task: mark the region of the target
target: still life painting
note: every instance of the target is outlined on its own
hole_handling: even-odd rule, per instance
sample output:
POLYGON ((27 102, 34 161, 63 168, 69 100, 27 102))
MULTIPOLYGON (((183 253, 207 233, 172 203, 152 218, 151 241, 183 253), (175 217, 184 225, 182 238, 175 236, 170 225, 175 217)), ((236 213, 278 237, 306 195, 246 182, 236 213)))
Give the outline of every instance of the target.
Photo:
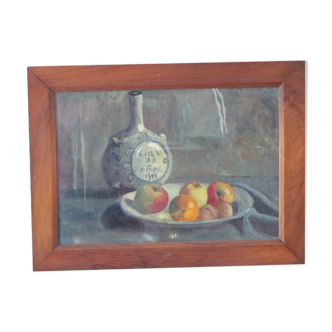
POLYGON ((244 88, 228 89, 213 88, 206 89, 146 90, 70 92, 57 92, 55 95, 59 244, 135 243, 144 242, 252 240, 278 239, 279 223, 279 101, 278 88, 244 88))

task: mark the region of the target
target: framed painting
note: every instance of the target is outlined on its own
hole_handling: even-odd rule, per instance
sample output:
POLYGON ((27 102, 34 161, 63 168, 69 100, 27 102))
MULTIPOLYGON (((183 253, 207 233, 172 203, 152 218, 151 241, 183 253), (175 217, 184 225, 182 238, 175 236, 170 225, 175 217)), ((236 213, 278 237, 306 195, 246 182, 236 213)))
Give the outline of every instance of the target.
POLYGON ((35 271, 54 270, 211 266, 235 265, 304 264, 305 126, 305 62, 283 62, 176 64, 46 67, 28 67, 33 249, 33 267, 35 271))

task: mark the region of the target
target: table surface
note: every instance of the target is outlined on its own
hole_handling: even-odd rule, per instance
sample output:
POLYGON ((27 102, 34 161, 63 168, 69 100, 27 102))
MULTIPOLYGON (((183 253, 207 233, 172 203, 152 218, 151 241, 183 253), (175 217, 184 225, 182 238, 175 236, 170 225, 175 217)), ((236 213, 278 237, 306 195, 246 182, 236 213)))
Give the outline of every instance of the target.
MULTIPOLYGON (((119 206, 119 197, 115 194, 106 196, 95 193, 84 197, 78 193, 74 195, 66 195, 58 198, 59 234, 59 244, 70 244, 124 243, 151 242, 188 241, 209 241, 263 239, 273 239, 278 238, 278 223, 265 223, 264 218, 251 217, 249 227, 253 231, 247 231, 249 225, 244 225, 244 218, 236 219, 217 226, 193 230, 175 230, 143 225, 137 220, 124 215, 119 206)), ((226 177, 222 180, 232 183, 240 183, 252 186, 274 203, 278 205, 279 180, 275 178, 226 177)), ((259 202, 255 199, 254 209, 261 213, 269 214, 259 202)), ((212 179, 199 179, 203 183, 209 183, 215 181, 212 179)), ((187 178, 185 179, 178 179, 178 183, 184 183, 192 180, 187 178)))

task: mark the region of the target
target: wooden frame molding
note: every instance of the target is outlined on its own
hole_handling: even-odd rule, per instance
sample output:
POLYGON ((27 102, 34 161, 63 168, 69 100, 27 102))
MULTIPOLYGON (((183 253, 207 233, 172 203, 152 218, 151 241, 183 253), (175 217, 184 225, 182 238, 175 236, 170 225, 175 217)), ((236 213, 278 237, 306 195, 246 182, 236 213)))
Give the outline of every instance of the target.
POLYGON ((31 181, 33 246, 33 267, 34 271, 59 270, 164 267, 214 266, 233 265, 292 264, 304 263, 305 236, 304 232, 305 206, 305 62, 300 61, 284 62, 177 64, 98 66, 36 67, 28 67, 29 123, 30 131, 31 181), (55 118, 54 92, 70 91, 125 90, 211 88, 249 88, 251 87, 279 87, 280 168, 279 219, 279 240, 155 243, 76 245, 58 245, 57 190, 55 118))

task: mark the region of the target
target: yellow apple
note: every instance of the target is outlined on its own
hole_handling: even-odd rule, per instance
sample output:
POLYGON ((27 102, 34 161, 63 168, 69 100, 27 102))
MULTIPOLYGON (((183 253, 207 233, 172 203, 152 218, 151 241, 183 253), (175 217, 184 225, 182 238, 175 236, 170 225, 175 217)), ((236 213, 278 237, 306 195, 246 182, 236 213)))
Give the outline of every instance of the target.
POLYGON ((201 183, 197 182, 190 182, 186 184, 180 189, 180 195, 186 195, 191 197, 195 199, 197 203, 199 208, 203 207, 207 202, 208 196, 206 188, 201 183))

